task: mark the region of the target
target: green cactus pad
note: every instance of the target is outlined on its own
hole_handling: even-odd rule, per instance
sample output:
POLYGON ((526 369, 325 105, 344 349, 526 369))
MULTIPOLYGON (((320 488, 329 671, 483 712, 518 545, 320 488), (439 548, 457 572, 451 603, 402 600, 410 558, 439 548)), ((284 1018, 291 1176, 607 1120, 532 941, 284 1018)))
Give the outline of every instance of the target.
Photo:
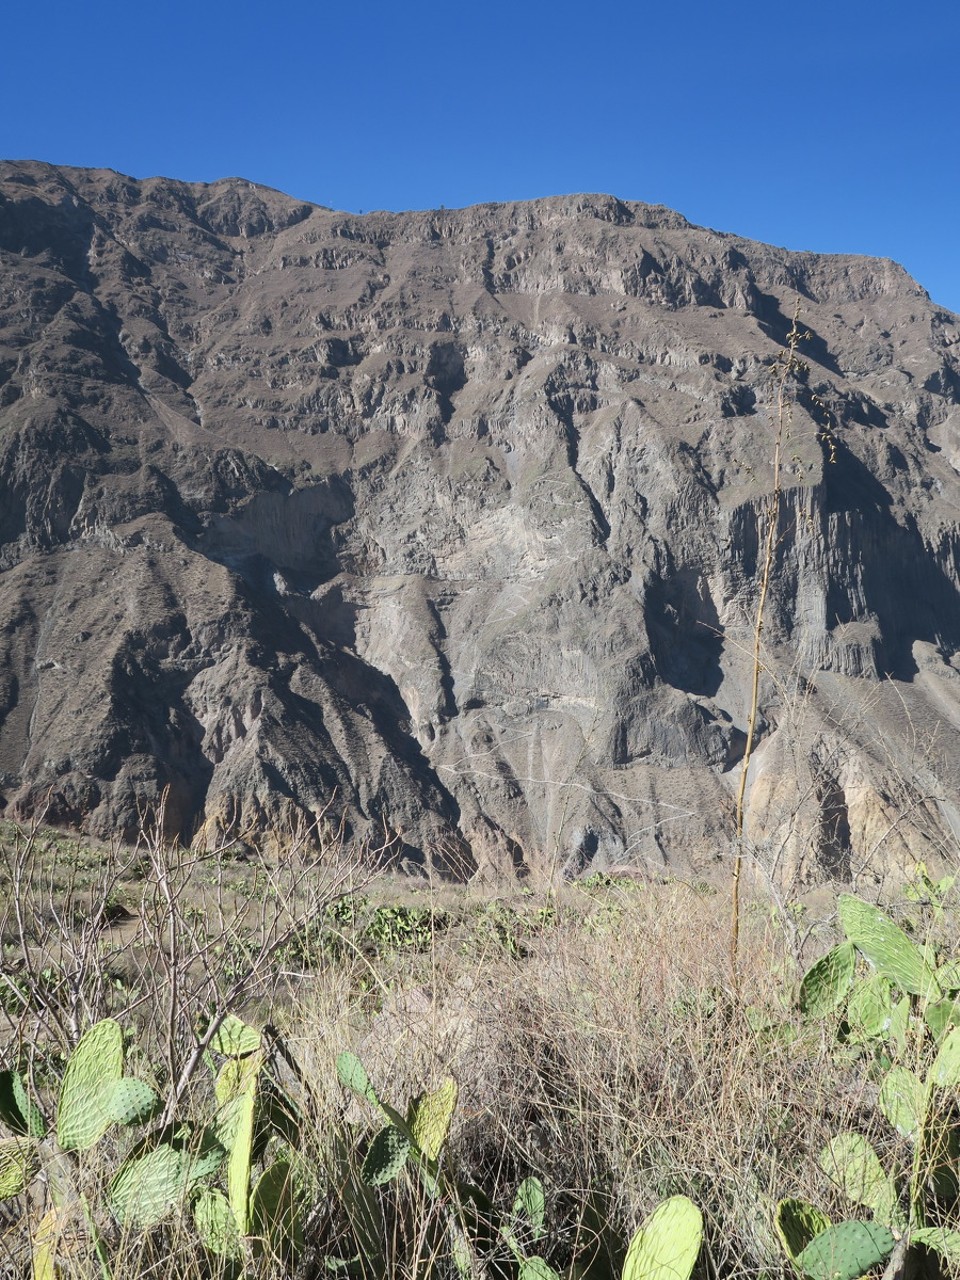
POLYGON ((950 998, 928 1004, 923 1011, 923 1018, 934 1039, 935 1043, 939 1043, 951 1028, 960 1025, 960 999, 950 998))
POLYGON ((42 1114, 37 1106, 29 1099, 23 1082, 19 1074, 13 1071, 2 1071, 0 1075, 0 1117, 16 1135, 37 1138, 44 1137, 45 1127, 42 1114))
POLYGON ((779 1238, 787 1254, 794 1263, 808 1244, 831 1225, 830 1220, 823 1212, 808 1202, 796 1199, 786 1199, 779 1202, 775 1219, 775 1227, 779 1238))
POLYGON ((546 1260, 536 1256, 523 1259, 519 1267, 518 1280, 560 1280, 559 1274, 544 1261, 546 1260))
POLYGON ((339 1054, 336 1063, 336 1068, 338 1079, 343 1086, 378 1108, 381 1104, 378 1096, 369 1080, 367 1073, 360 1060, 355 1054, 348 1051, 339 1054))
POLYGON ((106 1111, 113 1122, 127 1126, 145 1122, 155 1115, 159 1104, 157 1096, 149 1086, 140 1080, 130 1077, 124 1077, 115 1083, 104 1104, 106 1111))
POLYGON ((261 1034, 233 1014, 228 1014, 210 1041, 210 1049, 222 1055, 233 1057, 242 1057, 256 1052, 263 1047, 261 1034))
POLYGON ((947 1261, 953 1273, 960 1267, 960 1232, 943 1227, 928 1227, 913 1229, 910 1237, 911 1243, 921 1244, 937 1253, 947 1261))
POLYGON ((185 1200, 193 1180, 191 1176, 192 1163, 187 1152, 167 1144, 163 1144, 137 1157, 129 1159, 121 1166, 110 1185, 109 1200, 112 1211, 123 1225, 149 1229, 159 1224, 171 1211, 185 1200))
POLYGON ((889 1030, 893 1013, 892 991, 890 981, 885 975, 875 973, 855 983, 848 999, 846 1014, 851 1038, 856 1041, 871 1040, 886 1036, 889 1030))
POLYGON ((884 1080, 879 1093, 879 1105, 885 1117, 902 1136, 912 1139, 916 1137, 922 1124, 925 1107, 925 1091, 923 1083, 912 1070, 901 1066, 893 1066, 884 1080))
POLYGON ((955 958, 946 962, 936 970, 937 981, 943 992, 960 993, 960 958, 955 958))
POLYGON ((235 1093, 220 1107, 216 1128, 217 1137, 228 1153, 227 1176, 227 1196, 241 1234, 247 1234, 249 1218, 249 1197, 258 1078, 263 1055, 255 1054, 249 1058, 233 1060, 227 1063, 227 1067, 251 1065, 230 1084, 235 1093))
POLYGON ((24 1136, 0 1140, 0 1201, 21 1194, 41 1166, 35 1141, 24 1136))
POLYGON ((114 1176, 108 1191, 108 1202, 118 1221, 127 1226, 153 1227, 186 1199, 196 1185, 213 1174, 223 1162, 225 1152, 210 1130, 186 1124, 168 1126, 150 1135, 136 1146, 114 1176))
POLYGON ((894 1222, 898 1211, 898 1197, 895 1185, 883 1168, 872 1146, 862 1135, 852 1132, 845 1132, 834 1137, 821 1152, 818 1162, 826 1175, 839 1185, 853 1202, 871 1210, 877 1219, 884 1222, 894 1222))
POLYGON ((885 1261, 893 1251, 896 1241, 889 1229, 879 1224, 850 1220, 829 1228, 816 1237, 802 1252, 797 1261, 804 1274, 812 1280, 857 1280, 885 1261))
POLYGON ((696 1205, 685 1196, 675 1196, 661 1203, 646 1220, 629 1244, 622 1274, 622 1280, 688 1280, 698 1257, 702 1240, 702 1216, 696 1205))
POLYGON ((411 1136, 414 1144, 429 1161, 436 1160, 448 1135, 458 1096, 458 1088, 454 1077, 446 1077, 436 1091, 422 1095, 413 1105, 410 1123, 411 1136))
POLYGON ((837 946, 823 956, 807 971, 801 983, 798 1001, 801 1012, 807 1016, 817 1018, 827 1015, 841 1004, 853 981, 856 959, 856 947, 849 941, 837 946))
POLYGON ((929 1072, 928 1079, 935 1086, 945 1089, 956 1089, 960 1084, 960 1028, 954 1028, 945 1037, 929 1072))
POLYGON ((57 1122, 57 1140, 63 1150, 86 1150, 102 1136, 113 1122, 108 1104, 115 1085, 122 1078, 123 1058, 122 1030, 116 1020, 106 1019, 91 1027, 80 1040, 68 1062, 60 1089, 57 1122))
POLYGON ((26 1087, 18 1074, 13 1073, 12 1086, 14 1097, 21 1114, 25 1118, 27 1136, 34 1138, 42 1138, 46 1133, 46 1124, 40 1108, 29 1098, 26 1087))
POLYGON ((63 1210, 53 1207, 38 1222, 32 1233, 32 1280, 59 1280, 68 1274, 68 1269, 57 1267, 57 1258, 64 1232, 63 1210))
POLYGON ((236 1098, 243 1096, 250 1091, 251 1081, 255 1089, 264 1061, 264 1053, 256 1053, 240 1058, 233 1058, 224 1063, 216 1079, 214 1088, 217 1103, 221 1106, 236 1098))
POLYGON ((546 1201, 543 1185, 539 1178, 530 1175, 522 1181, 517 1191, 513 1206, 513 1218, 524 1218, 536 1239, 542 1234, 545 1218, 546 1201))
POLYGON ((388 1125, 377 1134, 370 1145, 361 1168, 361 1179, 368 1186, 384 1185, 397 1177, 405 1166, 410 1150, 410 1139, 394 1125, 388 1125))
POLYGON ((236 1220, 228 1200, 221 1191, 214 1188, 203 1188, 194 1207, 193 1213, 198 1235, 205 1248, 219 1256, 230 1259, 239 1259, 242 1252, 241 1239, 236 1220))
POLYGON ((852 895, 840 895, 838 906, 841 923, 848 938, 876 970, 890 979, 901 991, 929 1000, 938 1000, 942 994, 933 969, 922 952, 890 918, 877 908, 852 895))
POLYGON ((304 1205, 295 1175, 289 1160, 277 1160, 264 1171, 253 1188, 250 1204, 250 1234, 267 1243, 274 1254, 281 1256, 296 1256, 302 1251, 304 1242, 303 1231, 304 1205))

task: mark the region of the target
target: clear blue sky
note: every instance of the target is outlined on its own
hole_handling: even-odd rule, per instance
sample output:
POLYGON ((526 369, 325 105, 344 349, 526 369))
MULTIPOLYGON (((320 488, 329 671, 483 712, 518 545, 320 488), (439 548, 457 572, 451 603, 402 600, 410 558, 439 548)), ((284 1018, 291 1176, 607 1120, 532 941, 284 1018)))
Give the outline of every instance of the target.
POLYGON ((237 174, 319 203, 351 210, 425 208, 587 191, 668 204, 698 223, 795 248, 883 255, 900 261, 938 302, 960 312, 960 7, 955 0, 731 0, 590 0, 531 3, 527 0, 267 1, 181 0, 35 0, 6 8, 0 155, 200 180, 237 174))

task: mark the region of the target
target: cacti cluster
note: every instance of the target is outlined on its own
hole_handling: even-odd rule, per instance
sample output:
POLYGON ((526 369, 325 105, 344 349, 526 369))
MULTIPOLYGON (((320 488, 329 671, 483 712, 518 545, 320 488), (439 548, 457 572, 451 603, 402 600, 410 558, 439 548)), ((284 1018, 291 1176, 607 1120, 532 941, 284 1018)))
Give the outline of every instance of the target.
POLYGON ((0 1072, 0 1118, 15 1136, 0 1140, 0 1200, 20 1194, 49 1158, 52 1162, 48 1180, 53 1203, 35 1228, 33 1243, 34 1280, 54 1280, 62 1271, 58 1255, 63 1235, 61 1219, 66 1202, 79 1201, 104 1280, 111 1275, 105 1245, 91 1208, 78 1188, 64 1189, 59 1182, 58 1151, 68 1158, 91 1148, 115 1125, 144 1130, 118 1167, 106 1187, 106 1205, 123 1230, 150 1230, 190 1203, 200 1241, 213 1252, 227 1259, 268 1248, 280 1256, 294 1251, 301 1243, 303 1208, 299 1179, 288 1155, 278 1155, 253 1178, 254 1163, 262 1158, 273 1130, 287 1134, 289 1124, 275 1124, 276 1097, 263 1078, 265 1053, 259 1032, 230 1016, 209 1041, 209 1052, 226 1057, 214 1085, 216 1110, 209 1125, 182 1120, 153 1126, 161 1102, 147 1083, 123 1073, 123 1032, 112 1018, 96 1023, 82 1036, 66 1065, 60 1085, 52 1133, 18 1071, 0 1072), (225 1193, 215 1182, 222 1174, 225 1193))
POLYGON ((816 1207, 794 1199, 779 1202, 775 1227, 785 1250, 799 1273, 811 1280, 855 1280, 888 1260, 897 1247, 905 1258, 914 1245, 922 1245, 947 1259, 951 1266, 960 1265, 960 1234, 941 1225, 944 1206, 956 1204, 960 1190, 956 1172, 960 1153, 960 1132, 946 1103, 955 1098, 960 1085, 960 967, 955 960, 939 960, 931 947, 916 944, 883 910, 846 893, 839 898, 838 914, 846 939, 811 966, 800 983, 798 1009, 808 1020, 836 1017, 840 1037, 873 1053, 874 1068, 882 1073, 876 1097, 879 1112, 911 1152, 910 1162, 888 1173, 873 1145, 860 1132, 841 1132, 829 1141, 819 1156, 820 1168, 849 1201, 870 1213, 870 1220, 849 1220, 834 1226, 816 1207), (857 978, 857 957, 868 963, 870 973, 857 978), (894 1060, 910 1047, 912 1066, 894 1060))

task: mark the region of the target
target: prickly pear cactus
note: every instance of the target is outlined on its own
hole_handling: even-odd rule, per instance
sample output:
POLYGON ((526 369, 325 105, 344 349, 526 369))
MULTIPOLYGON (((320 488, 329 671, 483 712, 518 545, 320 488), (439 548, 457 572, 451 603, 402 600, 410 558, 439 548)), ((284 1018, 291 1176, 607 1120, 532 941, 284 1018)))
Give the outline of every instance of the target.
POLYGON ((336 1063, 337 1076, 342 1085, 377 1108, 381 1106, 379 1097, 370 1082, 366 1071, 358 1056, 346 1050, 338 1056, 336 1063))
POLYGON ((260 1033, 234 1015, 228 1013, 210 1042, 210 1049, 225 1056, 232 1057, 240 1057, 255 1053, 262 1048, 262 1038, 260 1033))
POLYGON ((66 1273, 57 1267, 57 1257, 63 1229, 63 1211, 54 1207, 41 1218, 32 1232, 32 1270, 33 1280, 59 1280, 58 1271, 61 1276, 66 1273))
POLYGON ((874 1149, 862 1135, 852 1132, 844 1132, 833 1138, 821 1152, 818 1161, 825 1174, 840 1186, 852 1202, 869 1209, 880 1222, 894 1223, 900 1218, 897 1189, 893 1181, 884 1170, 874 1149))
POLYGON ((165 1135, 160 1141, 155 1134, 138 1145, 117 1171, 108 1189, 108 1203, 121 1225, 151 1229, 175 1209, 183 1205, 194 1188, 217 1170, 224 1158, 224 1150, 208 1131, 186 1125, 164 1131, 165 1135))
POLYGON ((853 981, 856 959, 856 950, 852 942, 848 941, 835 947, 818 960, 806 973, 801 983, 798 1001, 801 1012, 810 1017, 819 1018, 831 1012, 841 1004, 853 981))
POLYGON ((40 1162, 35 1141, 29 1138, 15 1137, 0 1141, 0 1201, 20 1194, 26 1187, 40 1167, 40 1162))
POLYGON ((951 1274, 955 1274, 960 1265, 960 1232, 943 1227, 915 1228, 910 1235, 911 1243, 921 1244, 937 1253, 947 1262, 951 1274))
POLYGON ((539 1178, 531 1176, 524 1179, 518 1188, 513 1207, 513 1218, 525 1220, 526 1226, 536 1239, 542 1234, 545 1219, 546 1201, 543 1185, 539 1178))
POLYGON ((812 1280, 858 1280, 886 1260, 892 1252, 896 1242, 889 1229, 877 1223, 850 1220, 829 1228, 816 1237, 801 1253, 797 1261, 804 1274, 812 1280))
POLYGON ((894 1007, 890 980, 884 974, 874 973, 868 977, 855 982, 847 1002, 846 1017, 849 1028, 849 1038, 857 1043, 888 1037, 891 1025, 894 1007))
POLYGON ((925 955, 890 918, 877 908, 852 895, 840 895, 838 906, 841 923, 847 937, 877 971, 887 977, 903 992, 929 1000, 939 1000, 942 995, 934 970, 925 955))
POLYGON ((622 1280, 688 1280, 699 1254, 702 1240, 702 1217, 698 1208, 686 1196, 675 1196, 661 1203, 646 1220, 629 1244, 622 1274, 622 1280))
POLYGON ((261 1051, 244 1058, 231 1059, 223 1066, 215 1085, 215 1093, 220 1106, 216 1127, 216 1137, 228 1153, 227 1178, 227 1195, 241 1235, 247 1234, 249 1219, 250 1176, 253 1157, 253 1143, 258 1084, 264 1057, 261 1051))
POLYGON ((928 1080, 937 1087, 943 1089, 956 1089, 960 1084, 960 1027, 950 1031, 943 1040, 929 1073, 928 1080))
POLYGON ((251 1193, 250 1234, 257 1240, 268 1246, 274 1255, 285 1257, 296 1257, 303 1249, 304 1203, 294 1171, 288 1160, 276 1160, 262 1173, 251 1193))
POLYGON ((925 1086, 913 1070, 896 1064, 887 1074, 881 1086, 878 1099, 880 1108, 887 1120, 903 1136, 913 1140, 922 1126, 926 1105, 925 1086))
POLYGON ((797 1199, 785 1199, 778 1203, 774 1227, 788 1257, 796 1264, 799 1256, 809 1243, 831 1225, 830 1220, 823 1212, 808 1202, 797 1199))
POLYGON ((944 992, 960 993, 960 958, 952 958, 937 969, 936 974, 938 984, 944 992))
MULTIPOLYGON (((951 1029, 960 1025, 960 999, 951 998, 927 1004, 923 1011, 923 1018, 933 1038, 935 1043, 940 1043, 951 1029)), ((938 983, 940 977, 938 972, 938 983)))
POLYGON ((203 1188, 192 1211, 198 1235, 205 1248, 221 1257, 238 1260, 242 1251, 241 1239, 234 1214, 229 1202, 222 1192, 214 1188, 203 1188))
POLYGON ((377 1134, 370 1145, 361 1168, 361 1179, 369 1186, 383 1185, 391 1181, 400 1174, 406 1163, 410 1150, 410 1139, 394 1125, 388 1125, 377 1134))
POLYGON ((104 1107, 112 1122, 127 1126, 142 1123, 148 1120, 156 1113, 159 1103, 157 1096, 151 1088, 140 1080, 130 1077, 124 1077, 116 1082, 104 1101, 104 1107))
POLYGON ((106 1019, 91 1027, 80 1040, 68 1062, 60 1088, 57 1121, 57 1140, 62 1150, 86 1150, 100 1138, 114 1121, 109 1104, 115 1085, 122 1078, 123 1060, 122 1030, 116 1020, 106 1019))
POLYGON ((535 1256, 522 1259, 519 1267, 518 1280, 560 1280, 559 1274, 541 1257, 535 1256))
POLYGON ((422 1095, 411 1107, 410 1129, 413 1142, 423 1155, 430 1161, 436 1160, 448 1135, 458 1096, 458 1088, 454 1077, 446 1077, 436 1091, 422 1095))
POLYGON ((15 1135, 39 1138, 44 1137, 45 1127, 42 1114, 36 1104, 30 1100, 20 1075, 14 1071, 2 1071, 0 1075, 0 1117, 15 1135))
POLYGON ((109 1202, 114 1213, 123 1226, 133 1226, 149 1229, 159 1224, 176 1206, 184 1201, 192 1181, 190 1176, 191 1162, 188 1153, 167 1144, 163 1144, 138 1157, 125 1162, 115 1176, 109 1189, 109 1202))

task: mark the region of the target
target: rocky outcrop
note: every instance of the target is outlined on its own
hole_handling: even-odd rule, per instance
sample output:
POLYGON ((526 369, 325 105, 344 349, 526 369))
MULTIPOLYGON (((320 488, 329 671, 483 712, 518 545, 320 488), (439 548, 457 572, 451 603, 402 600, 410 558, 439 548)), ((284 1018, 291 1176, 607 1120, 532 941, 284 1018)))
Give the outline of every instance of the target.
POLYGON ((270 833, 322 811, 356 835, 451 871, 635 866, 706 874, 730 855, 734 791, 744 742, 760 528, 770 493, 775 366, 798 304, 809 370, 790 400, 784 499, 767 627, 760 742, 750 775, 749 831, 761 865, 783 877, 901 872, 914 860, 952 857, 960 775, 960 327, 891 261, 785 252, 693 226, 667 209, 590 195, 431 213, 350 215, 304 204, 239 179, 203 185, 12 163, 0 169, 0 795, 7 811, 129 835, 166 788, 170 832, 211 841, 223 830, 270 833))

